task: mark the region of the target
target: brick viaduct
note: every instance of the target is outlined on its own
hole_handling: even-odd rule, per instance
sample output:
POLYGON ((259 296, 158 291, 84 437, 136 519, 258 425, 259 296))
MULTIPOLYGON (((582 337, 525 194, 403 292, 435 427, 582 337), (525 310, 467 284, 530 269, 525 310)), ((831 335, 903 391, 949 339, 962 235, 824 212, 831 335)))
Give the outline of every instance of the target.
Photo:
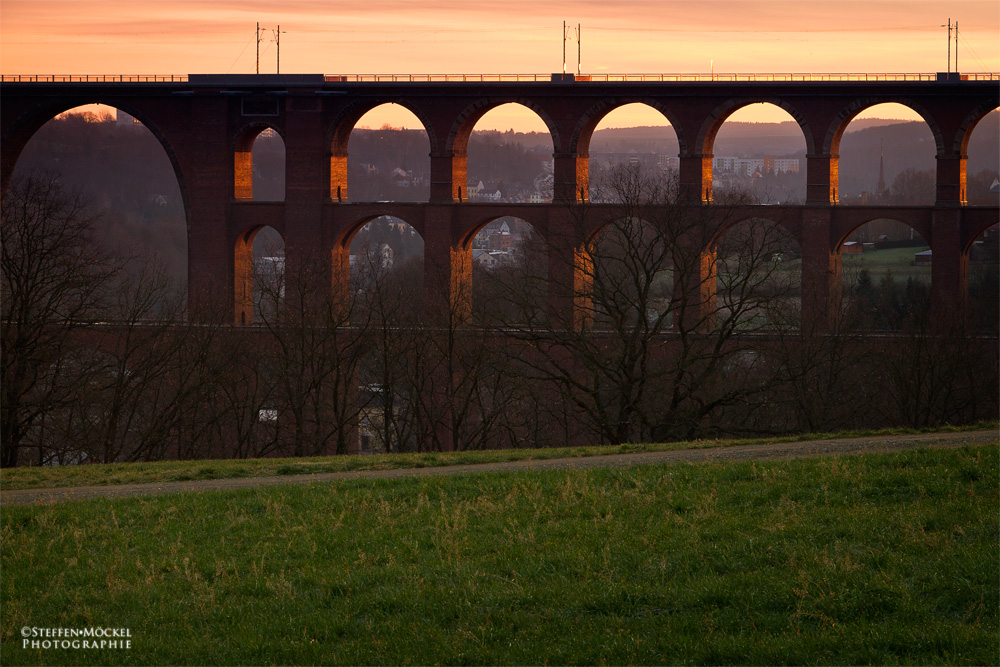
POLYGON ((269 225, 284 236, 288 261, 318 253, 329 272, 331 290, 347 281, 349 241, 361 226, 379 215, 391 215, 410 223, 425 239, 425 265, 444 280, 424 288, 440 297, 471 279, 471 239, 481 226, 502 215, 524 218, 549 241, 550 307, 562 313, 580 307, 561 285, 581 246, 596 229, 572 229, 573 209, 588 205, 589 144, 595 127, 608 112, 635 101, 659 110, 675 129, 679 145, 681 195, 694 207, 713 207, 733 223, 749 219, 771 219, 792 233, 802 248, 803 323, 823 329, 832 325, 840 308, 840 245, 858 226, 877 218, 897 219, 915 228, 933 247, 932 300, 939 313, 962 311, 968 290, 968 249, 979 234, 1000 220, 999 208, 966 206, 967 143, 978 121, 1000 105, 997 81, 597 82, 566 79, 525 82, 358 82, 320 75, 193 75, 174 82, 0 82, 0 124, 2 128, 2 186, 5 193, 13 167, 28 140, 47 121, 69 108, 96 103, 113 106, 135 116, 158 138, 174 167, 184 202, 188 228, 189 300, 192 317, 224 305, 238 321, 248 319, 252 240, 257 230, 269 225), (838 205, 838 154, 841 137, 850 121, 867 107, 886 102, 902 103, 922 115, 936 142, 936 204, 918 207, 838 205), (728 116, 745 105, 767 101, 787 111, 800 126, 806 143, 807 199, 804 205, 726 207, 712 203, 712 149, 717 132, 728 116), (554 152, 554 201, 550 204, 472 204, 465 201, 467 145, 476 122, 493 107, 513 101, 536 112, 550 130, 554 152), (396 103, 412 111, 425 127, 430 142, 431 188, 427 203, 347 203, 347 143, 353 127, 368 110, 385 103, 396 103), (283 202, 252 202, 251 145, 266 127, 282 136, 286 151, 286 190, 283 202))

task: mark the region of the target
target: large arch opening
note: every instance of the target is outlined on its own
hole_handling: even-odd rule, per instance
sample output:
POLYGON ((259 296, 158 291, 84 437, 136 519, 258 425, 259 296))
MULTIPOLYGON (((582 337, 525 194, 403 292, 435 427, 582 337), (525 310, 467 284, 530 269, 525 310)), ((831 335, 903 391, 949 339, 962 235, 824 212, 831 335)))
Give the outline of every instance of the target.
POLYGON ((715 244, 716 305, 716 326, 743 331, 785 329, 797 329, 801 322, 801 288, 802 256, 799 241, 784 227, 767 219, 748 219, 731 226, 721 234, 715 244))
POLYGON ((284 240, 278 231, 268 226, 252 228, 240 235, 236 242, 234 253, 235 295, 235 322, 239 324, 276 323, 281 311, 285 294, 285 247, 284 240))
POLYGON ((42 125, 26 143, 11 174, 13 179, 22 178, 34 172, 45 172, 57 179, 60 186, 69 193, 78 192, 89 202, 99 219, 95 229, 97 240, 106 246, 154 258, 163 268, 171 284, 184 294, 187 289, 188 273, 186 205, 177 172, 160 139, 138 119, 117 108, 100 105, 88 105, 67 110, 42 125))
POLYGON ((471 253, 472 275, 471 301, 473 318, 487 326, 516 326, 521 327, 539 325, 545 322, 548 288, 548 256, 546 242, 530 223, 520 218, 505 216, 486 222, 465 245, 471 253))
POLYGON ((239 200, 250 201, 285 201, 285 146, 282 137, 274 128, 267 126, 252 126, 243 129, 238 138, 234 158, 234 197, 239 200))
POLYGON ((704 152, 712 154, 713 198, 716 204, 749 199, 761 204, 791 204, 803 202, 806 197, 806 141, 802 128, 789 112, 767 101, 742 106, 727 116, 713 137, 709 135, 704 152), (762 113, 777 121, 757 122, 762 113))
POLYGON ((401 219, 391 216, 381 216, 361 223, 345 241, 349 251, 349 316, 352 322, 368 329, 366 337, 367 350, 358 369, 360 410, 358 431, 360 453, 391 452, 414 447, 421 431, 415 415, 427 394, 424 390, 425 374, 426 331, 421 328, 424 298, 424 241, 416 229, 401 219))
MULTIPOLYGON (((834 153, 838 152, 839 198, 841 204, 854 205, 929 205, 935 202, 937 144, 929 126, 915 110, 898 103, 883 103, 868 107, 856 115, 845 128, 837 146, 832 147, 834 153)), ((905 234, 906 230, 899 229, 899 234, 905 234)))
POLYGON ((597 231, 586 246, 586 256, 582 262, 586 275, 581 283, 584 289, 578 296, 592 308, 592 328, 624 334, 633 329, 657 331, 668 329, 673 323, 675 304, 675 248, 668 237, 648 221, 634 217, 615 220, 597 231))
POLYGON ((537 113, 518 103, 506 103, 490 109, 476 121, 468 140, 467 150, 466 183, 462 185, 464 192, 460 199, 475 203, 513 202, 518 203, 546 203, 552 201, 554 180, 553 140, 548 128, 537 113))
POLYGON ((860 225, 843 240, 838 248, 841 258, 842 291, 848 324, 864 329, 897 330, 926 320, 930 307, 931 261, 930 243, 915 229, 899 220, 875 219, 860 225), (905 228, 906 234, 895 233, 905 228))
MULTIPOLYGON (((351 201, 428 201, 430 189, 430 142, 424 126, 413 112, 398 104, 386 103, 373 108, 363 115, 354 125, 347 144, 347 182, 351 201)), ((338 201, 337 194, 332 192, 333 201, 338 201)), ((341 191, 340 201, 346 199, 341 191)))
POLYGON ((969 205, 980 205, 997 206, 1000 201, 1000 152, 996 149, 1000 142, 1000 110, 994 110, 981 119, 972 130, 967 147, 967 200, 969 205))
POLYGON ((391 216, 380 216, 366 222, 357 228, 347 243, 349 249, 350 291, 352 298, 358 299, 359 313, 401 326, 416 323, 423 299, 424 241, 416 229, 401 219, 391 216))
POLYGON ((613 109, 598 122, 589 140, 589 199, 593 202, 612 201, 614 196, 610 182, 615 171, 625 166, 642 170, 650 176, 670 182, 675 181, 679 170, 679 149, 677 135, 669 121, 662 113, 646 104, 632 103, 613 109))

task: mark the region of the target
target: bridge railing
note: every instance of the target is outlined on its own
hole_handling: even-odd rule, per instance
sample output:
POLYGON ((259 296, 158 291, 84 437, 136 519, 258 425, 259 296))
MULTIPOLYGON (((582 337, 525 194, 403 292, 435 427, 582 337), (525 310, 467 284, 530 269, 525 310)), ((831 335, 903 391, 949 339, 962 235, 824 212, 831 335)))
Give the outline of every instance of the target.
MULTIPOLYGON (((618 82, 636 81, 691 82, 832 82, 843 81, 847 82, 922 81, 936 81, 940 78, 937 73, 906 73, 883 72, 879 73, 721 73, 699 74, 601 74, 585 75, 581 78, 585 81, 618 82)), ((970 73, 960 75, 962 80, 1000 80, 1000 73, 970 73)))
MULTIPOLYGON (((939 79, 938 73, 810 73, 663 73, 655 74, 607 73, 582 75, 566 74, 516 74, 494 73, 466 74, 371 74, 325 75, 325 82, 429 82, 549 82, 562 76, 564 81, 591 82, 838 82, 935 81, 939 79)), ((97 75, 79 75, 63 74, 45 75, 35 74, 27 75, 5 74, 0 76, 0 82, 62 83, 184 83, 189 81, 188 75, 137 74, 97 75)), ((1000 81, 1000 73, 993 72, 959 73, 960 80, 977 81, 1000 81)))
MULTIPOLYGON (((843 81, 850 82, 877 81, 935 81, 939 79, 938 73, 905 73, 883 72, 879 73, 711 73, 707 74, 687 73, 632 74, 628 73, 610 73, 581 75, 535 74, 374 74, 325 75, 328 82, 546 82, 564 75, 567 81, 590 82, 782 82, 814 81, 819 82, 843 81)), ((962 80, 1000 80, 1000 73, 964 73, 960 75, 962 80)))
POLYGON ((166 75, 146 74, 118 75, 6 75, 0 75, 0 81, 5 82, 59 83, 117 83, 154 82, 188 82, 188 75, 166 75))

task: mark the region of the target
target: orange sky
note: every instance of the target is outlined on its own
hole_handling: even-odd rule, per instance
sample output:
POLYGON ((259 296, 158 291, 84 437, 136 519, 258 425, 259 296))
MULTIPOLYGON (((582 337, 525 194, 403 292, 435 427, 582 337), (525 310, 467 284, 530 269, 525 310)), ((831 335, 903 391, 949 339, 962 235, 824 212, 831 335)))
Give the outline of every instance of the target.
MULTIPOLYGON (((252 73, 255 69, 254 23, 272 29, 281 25, 281 71, 321 73, 548 73, 562 70, 561 21, 582 25, 582 72, 587 73, 709 72, 719 72, 933 72, 947 69, 946 29, 938 27, 949 19, 960 21, 960 64, 963 71, 1000 71, 1000 11, 995 0, 955 0, 932 2, 917 0, 657 0, 608 0, 475 2, 448 0, 357 0, 352 3, 313 0, 0 0, 0 74, 123 74, 252 73)), ((270 29, 261 45, 261 73, 275 72, 276 48, 270 29)), ((501 128, 527 129, 515 120, 499 117, 491 123, 501 128)), ((567 42, 569 71, 576 70, 576 42, 567 42)), ((750 119, 781 119, 758 113, 750 119)))

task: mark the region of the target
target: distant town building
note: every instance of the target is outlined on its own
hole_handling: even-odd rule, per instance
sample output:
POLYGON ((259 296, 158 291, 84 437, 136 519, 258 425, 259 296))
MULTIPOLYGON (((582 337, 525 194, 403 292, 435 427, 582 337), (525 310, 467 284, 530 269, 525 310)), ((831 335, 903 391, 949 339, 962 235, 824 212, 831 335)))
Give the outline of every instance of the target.
MULTIPOLYGON (((403 410, 404 404, 400 396, 391 394, 380 384, 359 385, 359 395, 361 406, 358 424, 358 454, 378 454, 390 451, 384 439, 385 429, 385 419, 388 413, 392 419, 397 419, 403 410)), ((396 443, 397 449, 410 443, 396 443)))
POLYGON ((609 165, 620 164, 640 165, 650 167, 658 167, 663 170, 679 170, 679 157, 655 153, 642 153, 628 152, 626 153, 594 153, 590 156, 596 161, 609 165))
POLYGON ((494 185, 487 187, 482 180, 477 183, 469 182, 467 185, 467 197, 470 201, 474 200, 498 202, 502 200, 502 195, 499 189, 494 185))
POLYGON ((800 162, 798 158, 784 158, 780 159, 774 159, 774 167, 775 173, 799 173, 800 167, 800 162))
POLYGON ((746 158, 731 156, 713 157, 713 171, 741 176, 750 177, 758 173, 762 175, 770 173, 776 174, 793 173, 800 173, 800 160, 796 158, 776 158, 772 156, 764 156, 760 158, 746 158))
POLYGON ((509 250, 505 251, 481 249, 473 249, 472 254, 472 261, 488 269, 492 269, 502 264, 510 264, 515 261, 513 253, 509 250))

